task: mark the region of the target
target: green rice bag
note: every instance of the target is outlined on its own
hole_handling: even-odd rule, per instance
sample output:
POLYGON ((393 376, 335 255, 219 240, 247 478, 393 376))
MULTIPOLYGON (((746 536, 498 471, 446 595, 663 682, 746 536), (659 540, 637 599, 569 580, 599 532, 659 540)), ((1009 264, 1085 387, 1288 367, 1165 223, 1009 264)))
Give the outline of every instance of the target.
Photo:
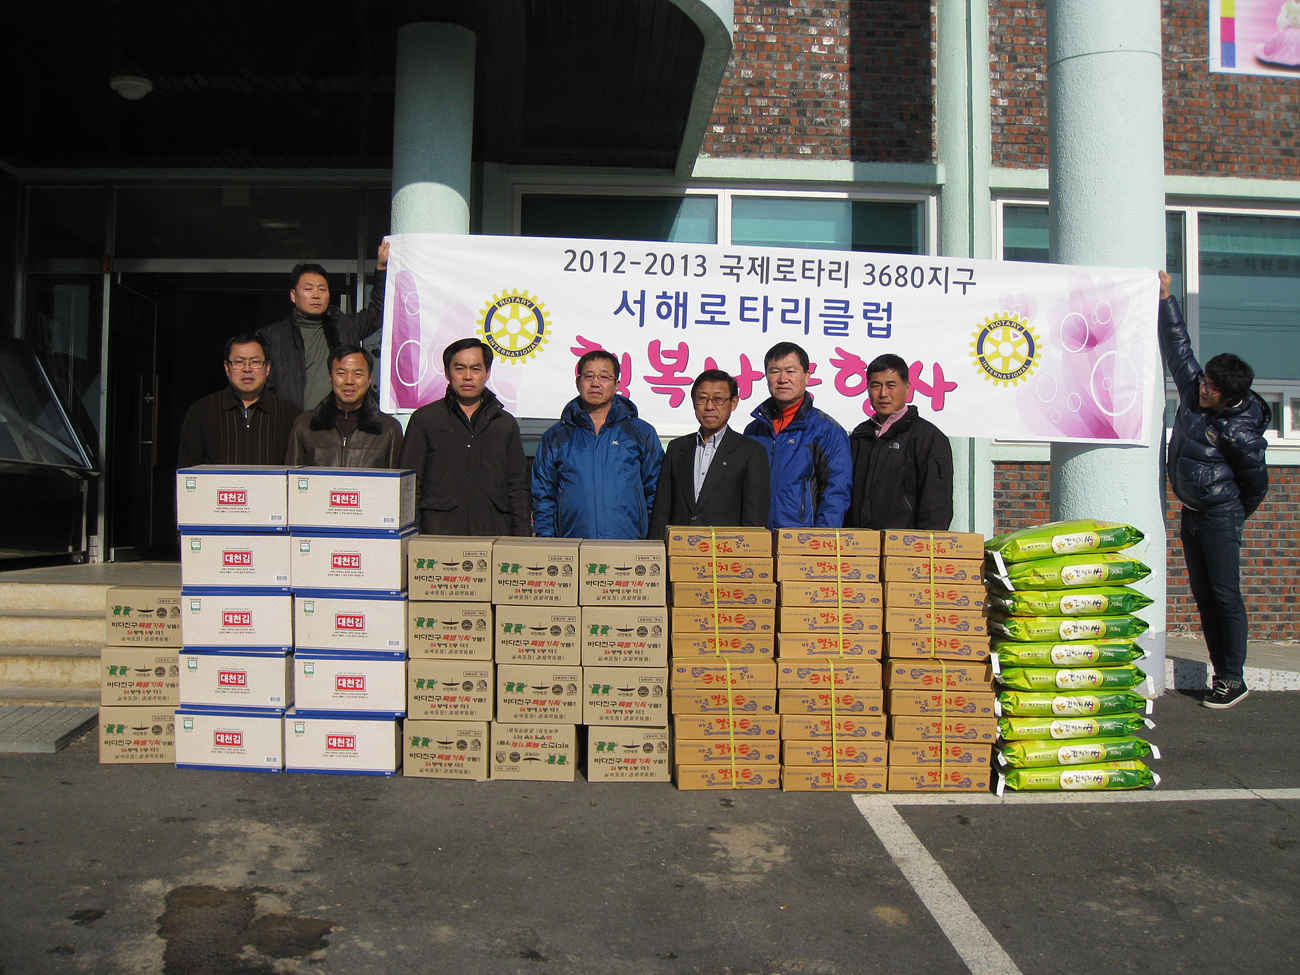
POLYGON ((1122 553, 1111 552, 1078 555, 998 565, 996 561, 990 581, 1006 590, 1029 589, 1060 589, 1108 584, 1119 585, 1140 581, 1150 575, 1151 570, 1147 565, 1122 553))
POLYGON ((1102 641, 1083 641, 1064 643, 1027 643, 1000 640, 994 642, 993 653, 998 666, 1049 667, 1108 666, 1129 663, 1144 657, 1147 653, 1130 640, 1102 641))
POLYGON ((989 619, 989 631, 995 635, 1023 642, 1068 641, 1080 640, 1095 641, 1136 638, 1150 627, 1146 621, 1131 615, 1091 617, 1010 617, 995 612, 989 619))
POLYGON ((999 554, 1005 562, 1016 562, 1083 553, 1118 551, 1129 547, 1144 539, 1144 534, 1132 526, 1120 523, 1090 519, 1055 522, 1020 530, 988 540, 985 544, 986 552, 999 554))
POLYGON ((1007 741, 999 745, 999 762, 1017 768, 1062 766, 1142 759, 1148 756, 1160 758, 1159 749, 1143 739, 1131 735, 1122 737, 1081 739, 1062 744, 1048 741, 1007 741))
POLYGON ((1013 690, 1036 691, 1061 690, 1123 689, 1140 686, 1146 679, 1146 675, 1135 666, 1126 665, 1117 667, 1095 668, 1008 668, 999 672, 998 678, 1004 688, 1013 690))
POLYGON ((1023 716, 1095 716, 1137 710, 1149 711, 1152 703, 1135 689, 1118 689, 1114 690, 1049 692, 1002 690, 995 697, 995 709, 998 715, 1023 716))
POLYGON ((1109 790, 1132 789, 1158 785, 1161 778, 1140 761, 1134 760, 1070 766, 1053 766, 1042 768, 1014 769, 1000 776, 997 792, 1001 795, 1004 786, 1017 790, 1109 790))
POLYGON ((1104 586, 1067 590, 1024 590, 1002 594, 990 593, 987 601, 990 607, 1012 616, 1099 616, 1135 612, 1151 604, 1154 600, 1133 588, 1118 586, 1104 586))
POLYGON ((1135 711, 1088 717, 1003 716, 998 718, 998 733, 1000 738, 1006 741, 1031 740, 1070 740, 1103 737, 1119 737, 1133 734, 1144 728, 1154 728, 1154 722, 1135 711))

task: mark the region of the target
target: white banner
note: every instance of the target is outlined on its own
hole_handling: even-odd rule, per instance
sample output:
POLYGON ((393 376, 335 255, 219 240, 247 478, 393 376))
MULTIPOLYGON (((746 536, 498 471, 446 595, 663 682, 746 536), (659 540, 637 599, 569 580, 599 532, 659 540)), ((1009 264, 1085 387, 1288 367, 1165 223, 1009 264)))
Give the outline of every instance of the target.
POLYGON ((1300 76, 1300 0, 1208 0, 1209 47, 1209 71, 1265 75, 1295 79, 1300 76))
POLYGON ((949 436, 1106 443, 1148 443, 1148 406, 1162 377, 1156 341, 1158 278, 1150 271, 815 250, 572 239, 411 234, 391 236, 381 367, 381 403, 386 412, 407 412, 444 395, 442 350, 454 340, 477 335, 495 349, 490 385, 510 412, 523 417, 556 417, 575 394, 576 361, 585 351, 604 347, 621 360, 620 391, 663 436, 696 429, 688 392, 695 376, 706 368, 722 368, 738 379, 742 402, 732 426, 743 429, 749 413, 767 397, 763 354, 778 341, 796 342, 810 354, 815 403, 850 430, 870 414, 865 366, 883 352, 898 354, 911 365, 913 402, 949 436))

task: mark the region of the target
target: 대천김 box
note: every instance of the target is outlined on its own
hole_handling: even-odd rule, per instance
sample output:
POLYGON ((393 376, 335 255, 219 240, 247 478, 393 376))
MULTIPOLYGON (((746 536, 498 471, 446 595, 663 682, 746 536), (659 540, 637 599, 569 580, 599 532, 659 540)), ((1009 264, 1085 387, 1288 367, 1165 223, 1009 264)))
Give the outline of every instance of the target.
POLYGON ((106 619, 106 646, 179 647, 182 643, 180 617, 181 590, 176 587, 151 587, 119 586, 107 590, 105 611, 106 619))
POLYGON ((416 472, 411 470, 299 467, 288 472, 288 514, 290 527, 344 532, 371 531, 379 530, 399 532, 414 524, 416 472))
POLYGON ((407 720, 402 727, 405 746, 402 767, 402 776, 462 779, 485 782, 489 777, 489 723, 485 721, 472 722, 423 720, 407 720))
POLYGON ((183 534, 181 540, 181 568, 182 582, 185 588, 263 588, 287 592, 290 587, 290 538, 286 532, 211 532, 203 534, 183 534))
POLYGON ((666 534, 666 549, 669 557, 686 556, 715 556, 753 558, 770 558, 772 551, 772 532, 764 527, 743 527, 721 526, 714 527, 668 526, 666 534))
POLYGON ((579 539, 500 537, 494 543, 492 555, 493 577, 491 602, 543 605, 577 606, 579 602, 579 539))
POLYGON ((835 556, 832 552, 824 555, 779 555, 776 559, 776 579, 781 582, 830 582, 842 584, 861 584, 878 582, 879 559, 874 556, 835 556))
POLYGON ((477 536, 442 536, 418 535, 410 541, 408 549, 408 585, 410 600, 432 600, 462 603, 491 601, 492 595, 492 555, 494 538, 477 536))
POLYGON ((99 764, 175 764, 175 707, 101 706, 99 710, 99 764))
POLYGON ((732 581, 713 584, 674 582, 671 586, 671 602, 674 608, 748 607, 756 609, 771 609, 777 606, 777 583, 753 583, 732 581))
POLYGON ((711 764, 675 764, 673 778, 678 789, 684 791, 748 789, 780 789, 780 765, 761 765, 742 763, 720 762, 711 764))
POLYGON ((833 718, 829 713, 817 714, 786 713, 781 715, 781 735, 783 739, 814 741, 821 740, 885 740, 886 730, 886 719, 879 709, 870 717, 859 714, 836 714, 833 718))
POLYGON ((880 633, 846 633, 842 635, 837 632, 782 632, 777 634, 777 658, 824 656, 837 657, 880 658, 883 641, 880 633))
POLYGON ((667 727, 669 720, 667 668, 662 667, 593 666, 583 668, 583 686, 584 690, 581 722, 589 725, 667 727))
POLYGON ((293 647, 293 600, 290 594, 264 590, 239 589, 231 590, 183 590, 181 604, 182 637, 185 647, 228 647, 288 650, 293 647))
POLYGON ((349 713, 324 714, 316 713, 308 715, 291 710, 284 715, 284 771, 340 774, 392 776, 401 768, 402 746, 399 721, 389 716, 349 713))
POLYGON ((406 657, 403 651, 358 653, 352 652, 300 651, 293 657, 294 703, 298 714, 322 712, 362 712, 392 717, 402 717, 406 710, 406 657))
POLYGON ((793 555, 838 555, 875 558, 880 554, 880 530, 851 529, 783 528, 776 531, 776 551, 778 556, 793 555))
POLYGON ((777 713, 777 693, 775 689, 728 688, 724 687, 698 688, 681 687, 672 689, 670 705, 673 714, 719 715, 773 715, 777 713))
POLYGON ((577 666, 582 663, 582 631, 583 610, 574 606, 503 604, 495 608, 495 647, 493 655, 497 663, 516 663, 546 665, 577 666))
POLYGON ((292 705, 294 691, 291 654, 283 650, 258 650, 215 647, 203 649, 187 648, 179 652, 179 695, 182 705, 227 708, 284 710, 292 705))
POLYGON ((458 603, 454 602, 410 601, 407 605, 407 650, 411 657, 476 660, 491 660, 493 656, 493 608, 490 603, 474 602, 458 603))
POLYGON ((694 557, 676 556, 669 560, 669 582, 676 583, 710 584, 716 581, 727 583, 774 583, 773 562, 771 558, 694 557))
POLYGON ((141 707, 174 706, 179 703, 179 666, 176 650, 161 650, 150 647, 104 647, 100 655, 100 677, 101 705, 111 705, 141 707))
POLYGON ((983 586, 984 580, 984 559, 914 558, 899 556, 883 556, 881 562, 881 577, 886 582, 908 582, 918 584, 926 584, 932 581, 937 584, 983 586))
POLYGON ((587 730, 587 781, 592 782, 668 782, 671 778, 671 736, 667 728, 590 726, 587 730))
POLYGON ((577 728, 576 724, 542 723, 510 723, 495 722, 491 725, 492 745, 491 779, 500 779, 535 781, 574 781, 576 777, 577 755, 577 728))
POLYGON ((890 765, 888 771, 888 791, 925 792, 981 792, 990 790, 991 772, 989 767, 914 766, 904 766, 890 765))
POLYGON ((738 738, 748 739, 755 738, 775 740, 780 738, 781 716, 775 713, 757 714, 725 713, 701 714, 675 714, 673 718, 674 738, 681 739, 738 738))
POLYGON ((556 666, 513 664, 499 664, 496 669, 496 720, 508 723, 581 723, 583 710, 583 668, 579 666, 556 666))
POLYGON ((847 688, 839 687, 833 690, 829 687, 815 688, 784 688, 779 691, 778 698, 779 710, 781 714, 835 716, 852 716, 859 719, 866 717, 884 715, 884 691, 880 689, 847 688))
POLYGON ((781 657, 777 659, 777 687, 781 689, 793 688, 816 689, 833 687, 838 688, 873 689, 881 687, 881 668, 879 662, 873 658, 838 658, 821 656, 808 658, 781 657))
POLYGON ((823 581, 809 582, 786 581, 779 583, 781 607, 824 607, 860 610, 870 608, 880 613, 884 605, 882 585, 874 582, 859 583, 823 581))
POLYGON ((669 641, 668 613, 665 607, 643 606, 599 606, 582 607, 581 664, 587 666, 666 667, 669 641))
POLYGON ((783 766, 830 766, 842 764, 886 767, 889 752, 888 743, 883 740, 859 739, 811 740, 783 739, 781 757, 783 766))
POLYGON ((337 590, 379 592, 396 595, 405 593, 408 544, 415 534, 412 529, 403 534, 339 535, 323 533, 311 534, 295 531, 292 535, 291 558, 291 582, 294 590, 337 590))
POLYGON ((287 468, 283 466, 250 465, 244 466, 200 465, 178 470, 176 476, 177 522, 183 533, 200 533, 213 529, 235 529, 286 530, 288 525, 287 468))
POLYGON ((176 763, 178 768, 218 769, 223 768, 253 771, 280 772, 283 768, 283 712, 263 709, 205 708, 182 706, 175 711, 176 763))
POLYGON ((489 661, 450 659, 410 659, 407 666, 407 717, 416 720, 488 721, 493 718, 495 698, 494 665, 489 661))
POLYGON ((579 552, 581 578, 578 601, 582 605, 632 605, 665 606, 667 593, 666 558, 663 543, 656 541, 622 540, 587 540, 581 542, 579 552))
POLYGON ((885 792, 887 781, 887 769, 853 765, 835 767, 783 766, 781 774, 781 791, 834 792, 885 792))
POLYGON ((880 553, 884 556, 907 557, 911 558, 930 557, 958 560, 984 559, 984 536, 976 533, 933 532, 921 530, 887 530, 882 533, 880 553))
POLYGON ((311 650, 389 653, 406 650, 406 600, 400 595, 324 590, 300 590, 294 596, 294 636, 296 650, 311 650))

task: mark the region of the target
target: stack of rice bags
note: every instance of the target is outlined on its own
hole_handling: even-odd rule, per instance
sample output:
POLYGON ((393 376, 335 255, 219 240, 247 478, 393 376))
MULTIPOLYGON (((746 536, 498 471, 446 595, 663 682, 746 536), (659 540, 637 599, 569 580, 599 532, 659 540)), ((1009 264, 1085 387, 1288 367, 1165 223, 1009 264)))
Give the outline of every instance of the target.
POLYGON ((999 720, 998 760, 1001 767, 997 789, 1038 790, 1129 789, 1157 785, 1160 779, 1141 759, 1160 756, 1157 749, 1134 733, 1153 724, 1148 718, 1154 686, 1135 662, 1146 656, 1134 640, 1150 625, 1133 614, 1152 603, 1151 598, 1127 585, 1148 576, 1150 568, 1122 552, 1144 539, 1140 531, 1129 525, 1089 519, 1052 523, 993 538, 986 543, 993 667, 1000 684, 996 707, 999 720))

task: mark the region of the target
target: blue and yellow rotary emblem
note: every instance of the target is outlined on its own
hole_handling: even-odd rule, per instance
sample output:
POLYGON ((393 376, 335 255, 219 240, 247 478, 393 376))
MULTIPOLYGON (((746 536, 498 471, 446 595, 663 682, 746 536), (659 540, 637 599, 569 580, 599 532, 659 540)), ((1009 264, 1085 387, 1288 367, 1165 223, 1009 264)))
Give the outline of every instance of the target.
POLYGON ((485 342, 493 349, 494 355, 513 363, 524 362, 540 352, 548 340, 550 328, 544 305, 526 292, 512 291, 496 295, 483 308, 479 325, 485 342))
POLYGON ((1001 312, 997 316, 985 319, 983 326, 976 332, 971 346, 973 359, 984 376, 996 385, 1016 386, 1037 368, 1041 351, 1039 340, 1027 322, 1010 312, 1001 312))

